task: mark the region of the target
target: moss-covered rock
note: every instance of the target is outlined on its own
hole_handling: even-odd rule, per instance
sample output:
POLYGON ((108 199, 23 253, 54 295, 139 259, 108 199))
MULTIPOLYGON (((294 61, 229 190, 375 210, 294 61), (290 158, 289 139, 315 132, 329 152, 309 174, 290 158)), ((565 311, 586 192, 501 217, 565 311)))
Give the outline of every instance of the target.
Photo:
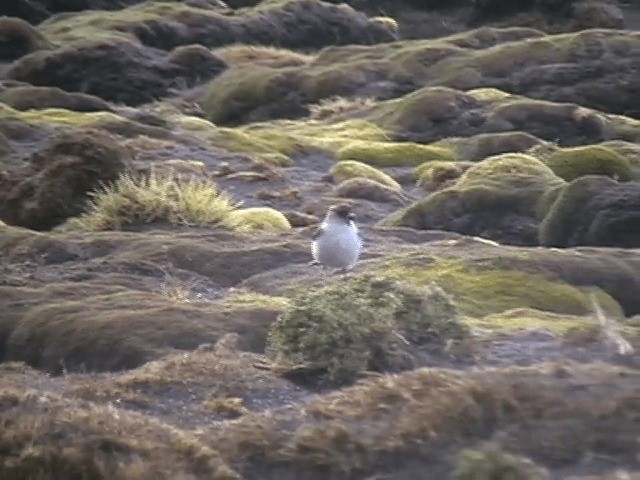
POLYGON ((80 112, 111 111, 111 107, 103 100, 94 96, 81 93, 70 93, 54 87, 28 87, 17 87, 8 89, 0 94, 0 101, 17 110, 42 109, 54 108, 80 112))
POLYGON ((640 245, 640 237, 637 226, 640 219, 640 182, 629 182, 620 184, 606 176, 600 175, 596 176, 588 175, 576 179, 559 191, 540 227, 539 235, 541 244, 548 246, 565 247, 579 245, 617 246, 637 249, 640 245))
POLYGON ((228 70, 209 84, 207 92, 203 101, 203 107, 208 117, 213 123, 235 124, 245 121, 255 121, 275 117, 290 117, 301 116, 305 111, 301 104, 300 100, 295 92, 300 81, 299 75, 291 72, 256 66, 248 66, 228 70))
POLYGON ((550 141, 558 141, 564 144, 591 143, 607 139, 613 129, 611 121, 598 112, 572 104, 556 103, 548 101, 525 99, 520 98, 501 103, 495 107, 487 118, 486 128, 498 131, 518 130, 527 132, 539 138, 550 141))
POLYGON ((631 142, 619 140, 610 141, 604 142, 600 145, 614 151, 628 160, 631 168, 631 175, 633 180, 640 180, 640 144, 636 142, 631 142))
POLYGON ((46 147, 30 156, 27 169, 12 168, 0 181, 0 216, 8 223, 39 230, 51 229, 68 218, 81 213, 85 208, 89 192, 97 188, 101 182, 111 182, 130 165, 130 155, 113 136, 99 130, 87 129, 85 130, 72 130, 53 138, 46 147))
POLYGON ((51 40, 66 43, 88 38, 133 40, 158 49, 169 50, 182 45, 200 44, 210 48, 239 43, 277 45, 290 48, 319 48, 332 44, 372 44, 394 40, 397 36, 388 26, 375 21, 347 5, 334 5, 316 0, 279 2, 261 5, 257 9, 249 9, 238 12, 234 15, 222 15, 229 10, 208 2, 160 2, 148 1, 110 12, 88 10, 72 15, 56 16, 40 27, 51 40))
POLYGON ((380 202, 400 204, 404 203, 404 197, 400 191, 378 182, 369 178, 361 177, 356 177, 344 181, 335 187, 333 191, 335 196, 349 198, 359 198, 369 200, 375 202, 380 202))
POLYGON ((486 159, 468 169, 452 186, 433 193, 406 208, 395 213, 383 220, 383 224, 408 226, 421 229, 438 229, 451 230, 466 234, 479 235, 508 243, 537 245, 538 204, 546 191, 564 183, 548 167, 538 160, 530 156, 522 154, 504 154, 486 159))
MULTIPOLYGON (((484 262, 466 262, 458 260, 438 259, 434 261, 417 256, 404 259, 394 259, 382 262, 376 266, 375 270, 420 287, 435 282, 455 297, 462 314, 478 318, 515 309, 528 308, 565 315, 586 315, 591 313, 591 303, 587 291, 560 280, 519 269, 510 269, 484 262)), ((598 297, 602 304, 612 311, 619 312, 620 308, 615 300, 600 290, 598 297)))
POLYGON ((292 50, 270 46, 243 44, 235 44, 215 49, 215 54, 232 67, 237 67, 253 65, 256 66, 264 66, 274 68, 283 68, 304 65, 311 61, 312 57, 292 50))
POLYGON ((329 173, 332 177, 334 183, 341 183, 346 180, 353 178, 360 177, 368 178, 396 190, 401 190, 401 187, 398 182, 382 171, 362 162, 351 160, 346 160, 337 163, 332 167, 329 173))
POLYGON ((408 343, 422 344, 426 343, 443 346, 447 339, 460 338, 466 334, 466 330, 459 321, 455 304, 443 290, 434 285, 423 288, 415 288, 389 279, 366 276, 362 276, 345 282, 335 283, 316 290, 302 292, 291 300, 291 304, 272 326, 269 335, 269 352, 272 358, 285 368, 303 369, 334 383, 349 382, 366 370, 390 371, 408 367, 411 363, 401 338, 408 343))
POLYGON ((153 101, 165 95, 180 83, 189 86, 205 81, 219 74, 226 66, 222 60, 216 59, 196 68, 189 65, 179 64, 168 60, 157 52, 128 40, 95 40, 91 38, 50 51, 41 51, 30 54, 13 63, 6 72, 5 77, 30 83, 35 86, 57 87, 68 92, 82 92, 97 96, 105 100, 135 105, 153 101), (105 71, 111 72, 111 75, 104 75, 105 71))
POLYGON ((37 50, 49 48, 53 45, 34 27, 22 19, 9 17, 0 17, 0 60, 11 61, 33 52, 37 50))
POLYGON ((338 156, 340 160, 356 160, 371 165, 380 167, 403 166, 415 166, 433 160, 454 160, 454 154, 447 148, 408 142, 355 142, 342 148, 338 152, 338 156))
POLYGON ((238 231, 251 231, 255 230, 272 231, 276 232, 290 230, 291 226, 285 215, 277 210, 267 207, 250 207, 248 208, 238 209, 231 212, 226 216, 222 223, 225 227, 238 231))
POLYGON ((569 182, 579 177, 586 175, 606 175, 620 181, 627 181, 631 179, 631 169, 630 162, 623 156, 613 150, 603 146, 594 145, 560 149, 552 154, 544 161, 558 176, 569 182))
POLYGON ((414 173, 417 179, 418 184, 430 190, 434 190, 449 186, 455 182, 467 169, 474 165, 472 162, 435 161, 434 161, 427 162, 418 166, 414 169, 414 173))
POLYGON ((504 153, 515 152, 524 152, 541 143, 540 139, 528 133, 519 131, 513 132, 491 133, 479 134, 467 137, 459 137, 449 138, 436 143, 436 145, 444 145, 454 149, 458 157, 471 161, 478 161, 488 157, 504 153))
POLYGON ((449 88, 439 87, 425 87, 397 99, 383 102, 368 116, 375 122, 383 126, 390 131, 399 132, 402 138, 428 143, 442 138, 465 134, 480 133, 477 125, 469 123, 474 116, 468 112, 477 111, 479 115, 485 108, 482 102, 477 100, 470 94, 449 88))

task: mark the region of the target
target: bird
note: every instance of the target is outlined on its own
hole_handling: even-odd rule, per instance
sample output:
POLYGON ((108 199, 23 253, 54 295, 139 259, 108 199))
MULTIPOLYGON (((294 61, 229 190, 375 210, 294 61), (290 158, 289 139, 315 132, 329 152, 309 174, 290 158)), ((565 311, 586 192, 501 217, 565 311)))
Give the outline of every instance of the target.
POLYGON ((353 268, 358 259, 362 249, 362 242, 355 221, 355 215, 348 204, 337 204, 330 207, 322 223, 313 233, 311 250, 314 259, 310 264, 333 268, 345 272, 353 268))

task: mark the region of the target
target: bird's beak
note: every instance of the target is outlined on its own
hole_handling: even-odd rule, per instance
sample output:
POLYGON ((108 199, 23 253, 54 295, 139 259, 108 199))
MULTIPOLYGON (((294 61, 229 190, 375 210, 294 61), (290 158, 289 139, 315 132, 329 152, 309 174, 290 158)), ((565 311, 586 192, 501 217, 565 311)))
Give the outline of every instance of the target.
POLYGON ((347 215, 347 219, 350 220, 355 220, 356 216, 354 213, 350 213, 347 215))

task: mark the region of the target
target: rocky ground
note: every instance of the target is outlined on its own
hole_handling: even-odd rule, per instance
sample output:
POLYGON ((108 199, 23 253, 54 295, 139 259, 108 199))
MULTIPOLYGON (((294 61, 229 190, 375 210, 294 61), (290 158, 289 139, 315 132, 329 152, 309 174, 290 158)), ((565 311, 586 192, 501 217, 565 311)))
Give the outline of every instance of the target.
POLYGON ((315 0, 63 1, 11 0, 0 5, 0 86, 0 479, 458 479, 640 479, 640 7, 631 2, 581 0, 404 2, 356 0, 343 4, 315 0), (366 249, 354 271, 343 275, 308 266, 311 234, 328 205, 349 202, 357 213, 366 249))

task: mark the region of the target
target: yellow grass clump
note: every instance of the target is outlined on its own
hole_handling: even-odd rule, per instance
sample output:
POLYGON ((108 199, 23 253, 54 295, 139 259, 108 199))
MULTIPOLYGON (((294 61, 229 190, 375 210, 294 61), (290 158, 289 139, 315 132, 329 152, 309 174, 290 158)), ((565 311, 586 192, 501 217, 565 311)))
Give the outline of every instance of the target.
POLYGON ((82 215, 69 221, 67 226, 91 231, 116 230, 126 225, 164 221, 174 224, 193 224, 198 225, 222 222, 237 207, 226 194, 218 190, 216 185, 209 178, 192 175, 179 175, 174 172, 160 173, 152 170, 149 174, 136 175, 129 173, 121 174, 114 183, 102 186, 100 190, 91 194, 91 199, 88 211, 82 215))

